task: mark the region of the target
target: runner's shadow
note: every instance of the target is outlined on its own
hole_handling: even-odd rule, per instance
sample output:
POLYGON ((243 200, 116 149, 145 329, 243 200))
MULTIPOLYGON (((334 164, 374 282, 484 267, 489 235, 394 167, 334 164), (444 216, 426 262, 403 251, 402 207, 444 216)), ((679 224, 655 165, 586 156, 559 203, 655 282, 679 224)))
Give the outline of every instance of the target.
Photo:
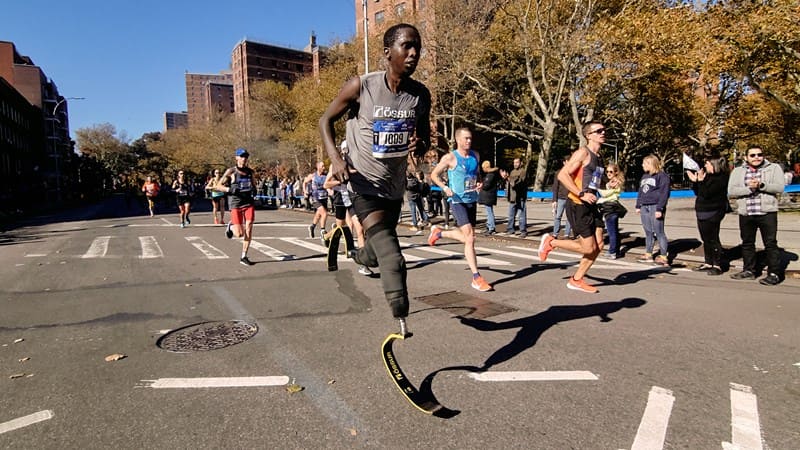
POLYGON ((599 282, 594 286, 616 286, 634 284, 644 280, 651 279, 658 275, 668 275, 677 276, 677 274, 671 271, 671 267, 652 267, 654 268, 641 271, 633 271, 621 273, 616 276, 612 279, 599 277, 595 275, 587 275, 585 277, 599 282))
MULTIPOLYGON (((419 391, 423 396, 436 400, 432 388, 433 380, 439 373, 451 371, 486 372, 494 366, 509 360, 535 345, 544 333, 552 327, 562 322, 587 318, 595 316, 599 317, 602 322, 609 322, 613 319, 609 316, 625 308, 636 308, 646 305, 646 301, 640 298, 627 298, 614 302, 605 302, 586 305, 564 305, 552 306, 545 311, 534 315, 501 323, 497 323, 485 320, 460 317, 460 322, 479 331, 488 332, 516 328, 520 329, 512 340, 487 358, 482 366, 463 365, 446 367, 435 371, 426 376, 420 385, 419 391)), ((434 414, 438 417, 449 418, 461 413, 444 407, 440 414, 434 414)))
POLYGON ((645 300, 638 298, 627 298, 614 302, 606 302, 583 305, 562 305, 552 306, 545 311, 531 316, 500 323, 480 319, 460 318, 461 323, 480 331, 486 332, 516 328, 520 328, 513 340, 500 348, 485 361, 478 371, 486 371, 496 365, 509 360, 535 345, 543 334, 552 327, 562 322, 587 318, 595 316, 599 317, 602 322, 609 322, 613 319, 609 316, 625 308, 637 308, 647 304, 645 300))
POLYGON ((498 279, 491 284, 495 286, 505 283, 524 278, 540 271, 545 270, 559 269, 564 270, 577 264, 577 262, 569 262, 565 263, 533 264, 520 270, 515 271, 488 267, 481 267, 479 268, 508 276, 498 279))

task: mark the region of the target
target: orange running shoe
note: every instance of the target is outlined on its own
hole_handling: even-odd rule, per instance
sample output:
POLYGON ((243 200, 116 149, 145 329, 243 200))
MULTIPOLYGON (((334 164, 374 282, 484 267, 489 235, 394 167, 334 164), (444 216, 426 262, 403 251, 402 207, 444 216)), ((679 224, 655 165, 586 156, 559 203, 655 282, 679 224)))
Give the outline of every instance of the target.
POLYGON ((538 255, 541 262, 545 262, 549 253, 553 250, 554 247, 551 244, 554 239, 552 235, 548 233, 541 241, 538 251, 538 255))
POLYGON ((432 227, 431 225, 430 233, 427 241, 430 246, 435 246, 436 242, 441 238, 441 228, 437 225, 433 225, 432 227))
POLYGON ((598 289, 588 284, 582 279, 576 280, 572 276, 567 284, 568 289, 577 290, 588 293, 597 293, 598 289))
POLYGON ((471 283, 471 287, 482 292, 484 292, 492 290, 492 286, 488 284, 482 276, 478 276, 477 278, 473 278, 471 283))

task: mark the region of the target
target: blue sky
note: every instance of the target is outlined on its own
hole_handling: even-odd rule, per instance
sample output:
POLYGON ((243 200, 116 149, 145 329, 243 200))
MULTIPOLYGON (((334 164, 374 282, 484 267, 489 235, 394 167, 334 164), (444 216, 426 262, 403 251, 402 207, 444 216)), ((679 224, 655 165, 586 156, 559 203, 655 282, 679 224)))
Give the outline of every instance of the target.
POLYGON ((319 44, 325 45, 337 40, 349 40, 355 33, 355 0, 305 0, 240 2, 195 0, 142 0, 130 1, 108 0, 5 0, 0 11, 0 40, 12 41, 20 54, 28 56, 56 83, 61 95, 68 97, 85 97, 85 100, 71 100, 69 104, 71 135, 78 129, 102 123, 111 123, 131 141, 150 131, 163 131, 163 112, 186 110, 184 71, 198 73, 216 73, 229 68, 232 48, 243 38, 301 50, 306 46, 313 30, 319 44))

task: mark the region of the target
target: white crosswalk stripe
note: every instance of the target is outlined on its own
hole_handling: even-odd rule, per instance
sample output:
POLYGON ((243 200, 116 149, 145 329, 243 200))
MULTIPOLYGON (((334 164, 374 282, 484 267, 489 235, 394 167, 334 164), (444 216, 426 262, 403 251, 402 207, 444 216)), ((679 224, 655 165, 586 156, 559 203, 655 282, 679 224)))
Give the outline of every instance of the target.
POLYGON ((186 236, 185 239, 190 242, 193 246, 199 250, 209 259, 226 259, 230 257, 224 253, 201 238, 196 236, 186 236))
POLYGON ((163 258, 163 252, 154 236, 140 236, 139 239, 141 247, 142 252, 139 259, 163 258))
POLYGON ((250 247, 271 258, 277 261, 286 261, 294 259, 293 256, 276 249, 272 247, 262 243, 256 240, 252 240, 250 246, 250 247))
POLYGON ((97 258, 101 258, 106 256, 111 236, 97 236, 93 241, 86 253, 82 255, 82 259, 97 258))
MULTIPOLYGON (((429 246, 426 244, 417 244, 406 241, 400 241, 402 249, 412 249, 446 256, 450 258, 464 259, 463 252, 458 252, 446 250, 429 246)), ((477 261, 478 265, 485 266, 503 266, 512 265, 509 262, 480 256, 478 256, 477 261)))

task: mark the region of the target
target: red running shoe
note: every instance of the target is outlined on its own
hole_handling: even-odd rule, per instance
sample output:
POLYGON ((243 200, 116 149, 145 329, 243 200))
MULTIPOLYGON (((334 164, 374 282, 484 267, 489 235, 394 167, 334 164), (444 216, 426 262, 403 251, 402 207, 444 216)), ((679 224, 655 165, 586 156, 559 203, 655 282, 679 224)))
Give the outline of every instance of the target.
POLYGON ((553 250, 554 247, 551 244, 554 239, 552 235, 548 233, 541 241, 538 251, 538 255, 541 262, 545 262, 549 253, 553 250))

